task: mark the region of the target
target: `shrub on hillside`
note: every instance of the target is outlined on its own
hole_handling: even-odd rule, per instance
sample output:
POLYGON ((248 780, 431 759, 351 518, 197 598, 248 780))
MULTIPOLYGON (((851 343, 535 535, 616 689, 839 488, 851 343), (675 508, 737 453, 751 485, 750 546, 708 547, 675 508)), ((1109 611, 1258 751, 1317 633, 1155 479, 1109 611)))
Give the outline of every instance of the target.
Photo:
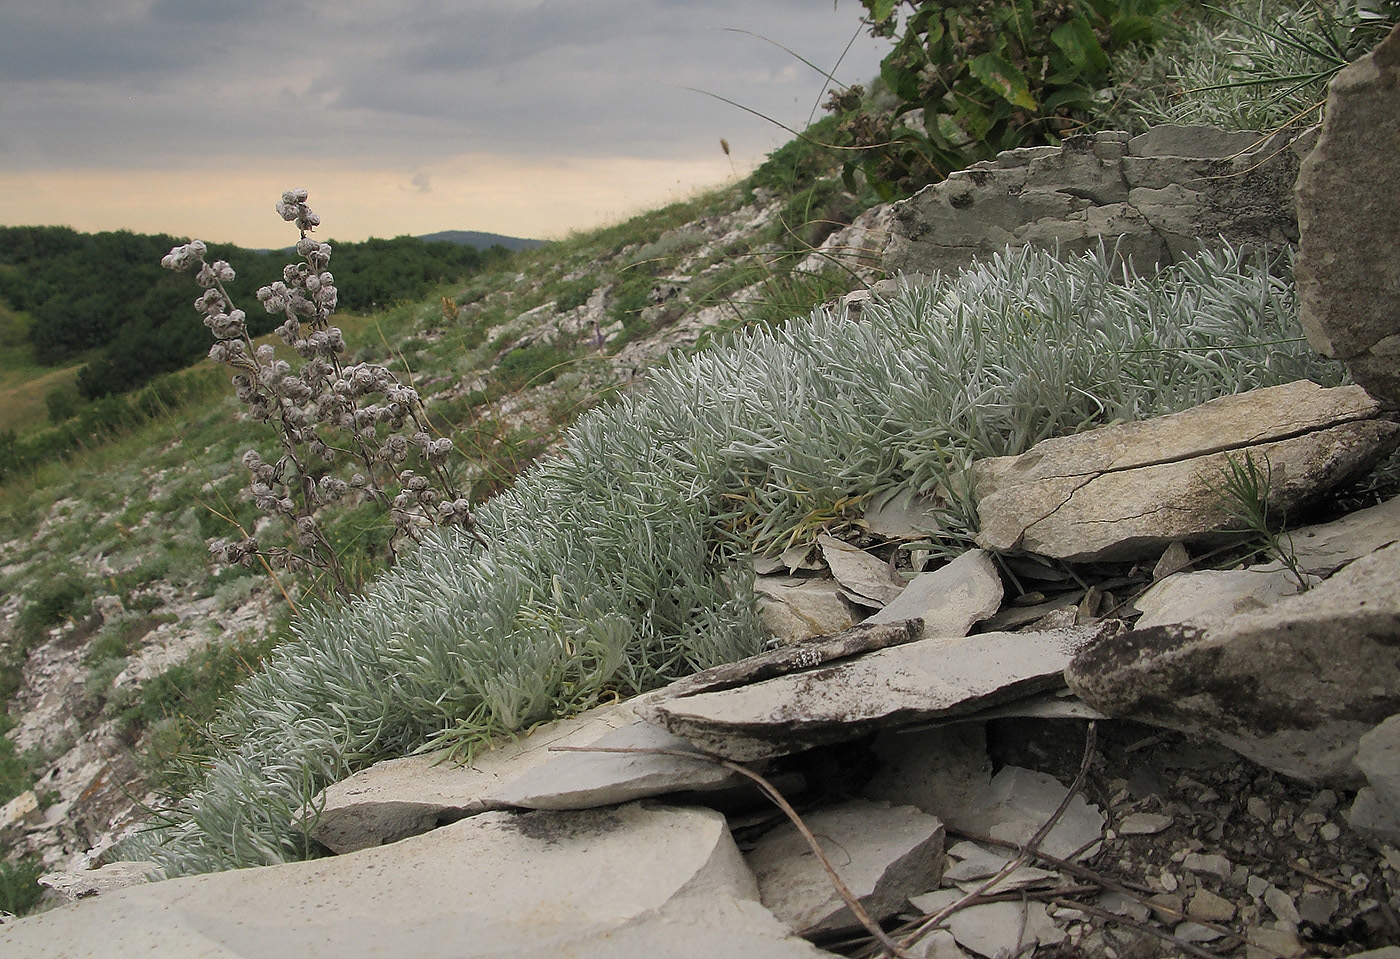
POLYGON ((1151 41, 1161 32, 1163 0, 1017 0, 1008 4, 982 0, 862 0, 877 36, 894 38, 894 47, 881 63, 881 80, 900 101, 892 115, 864 117, 855 127, 863 153, 847 167, 859 167, 885 194, 904 193, 1006 149, 1051 142, 1083 125, 1092 115, 1099 92, 1110 85, 1112 54, 1151 41))
POLYGON ((285 192, 275 208, 284 220, 295 223, 301 237, 294 250, 300 259, 283 267, 280 279, 256 290, 265 312, 283 320, 276 333, 302 362, 295 368, 269 344, 255 344, 247 314, 236 307, 228 288, 237 276, 227 260, 207 260, 208 246, 197 240, 172 248, 160 264, 176 272, 192 271, 203 292, 194 303, 215 340, 209 358, 233 371, 232 386, 253 421, 271 426, 282 455, 268 463, 256 449, 246 450, 241 461, 250 474, 250 492, 257 509, 284 520, 291 538, 289 546, 268 546, 242 527, 237 538, 220 538, 210 548, 221 561, 297 573, 316 570, 339 596, 349 597, 357 587, 325 529, 325 508, 368 499, 391 518, 395 533, 388 541, 391 557, 404 542, 417 539, 425 525, 456 526, 475 532, 473 513, 446 464, 455 446, 449 437, 434 437, 417 391, 378 363, 345 364, 346 345, 340 329, 329 324, 340 298, 330 269, 331 246, 308 236, 321 221, 306 203, 305 189, 285 192), (335 475, 337 463, 347 475, 335 475))
POLYGON ((947 511, 945 552, 962 549, 976 522, 958 477, 971 457, 1019 452, 1046 436, 1178 410, 1216 396, 1308 376, 1335 383, 1339 369, 1310 354, 1296 320, 1291 285, 1263 257, 1239 252, 1205 253, 1155 277, 1118 280, 1113 257, 1099 253, 1061 264, 1045 252, 1006 253, 959 276, 915 285, 853 317, 823 309, 772 330, 749 330, 651 375, 647 393, 625 397, 578 420, 561 454, 537 465, 477 512, 490 551, 456 533, 434 533, 353 602, 311 611, 294 626, 296 635, 241 687, 213 730, 217 747, 201 786, 169 809, 163 827, 128 844, 123 855, 155 858, 171 874, 274 862, 309 854, 312 845, 296 824, 305 805, 324 785, 378 759, 438 745, 465 755, 497 736, 753 652, 760 642, 746 558, 752 550, 776 552, 850 518, 843 510, 881 491, 917 488, 947 511))

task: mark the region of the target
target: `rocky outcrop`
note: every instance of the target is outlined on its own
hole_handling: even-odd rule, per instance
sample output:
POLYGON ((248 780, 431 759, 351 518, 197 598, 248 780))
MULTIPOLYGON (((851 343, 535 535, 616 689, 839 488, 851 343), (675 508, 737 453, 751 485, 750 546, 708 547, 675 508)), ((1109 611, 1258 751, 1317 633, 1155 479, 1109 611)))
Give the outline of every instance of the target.
POLYGON ((1346 779, 1361 736, 1400 710, 1400 567, 1400 545, 1392 545, 1355 562, 1307 593, 1285 597, 1263 610, 1181 624, 1156 626, 1094 643, 1080 653, 1065 673, 1072 688, 1082 699, 1108 715, 1130 717, 1211 737, 1263 765, 1302 779, 1346 779))
MULTIPOLYGON (((1299 240, 1292 190, 1307 144, 1250 133, 1228 133, 1211 128, 1161 126, 1135 137, 1117 131, 1069 137, 1061 146, 1014 149, 958 172, 894 206, 882 263, 886 271, 912 273, 951 272, 1010 246, 1034 245, 1072 256, 1108 244, 1142 271, 1177 261, 1221 237, 1235 243, 1265 243, 1276 247, 1299 240)), ((834 242, 858 246, 856 239, 840 236, 834 242)))
POLYGON ((421 959, 501 956, 622 955, 699 958, 726 955, 796 959, 826 954, 797 938, 758 902, 758 887, 719 813, 702 809, 634 806, 582 812, 487 813, 394 845, 328 859, 173 880, 128 888, 23 920, 0 931, 0 945, 8 959, 108 959, 119 956, 186 957, 411 956, 421 959))
POLYGON ((1400 425, 1381 417, 1381 406, 1358 387, 1325 389, 1304 380, 1219 399, 1180 413, 1043 441, 1023 455, 978 461, 973 467, 981 529, 976 542, 987 550, 1022 550, 1071 561, 1155 559, 1171 542, 1219 540, 1219 533, 1238 528, 1221 493, 1231 463, 1253 462, 1267 482, 1269 508, 1276 514, 1289 512, 1357 479, 1400 442, 1400 425))
POLYGON ((1395 271, 1400 258, 1400 194, 1393 186, 1400 178, 1400 26, 1373 51, 1343 69, 1330 84, 1324 124, 1316 147, 1303 163, 1296 183, 1300 239, 1296 271, 1301 321, 1315 350, 1345 361, 1359 385, 1392 404, 1400 403, 1400 284, 1395 271))
MULTIPOLYGON (((947 923, 909 953, 957 959, 1044 950, 1089 957, 1152 954, 1144 924, 1186 944, 1213 940, 1249 955, 1301 955, 1313 934, 1369 944, 1385 941, 1383 863, 1368 845, 1400 842, 1395 770, 1400 634, 1394 597, 1400 499, 1291 537, 1309 592, 1277 569, 1191 570, 1194 548, 1222 531, 1221 514, 1187 510, 1207 499, 1199 478, 1247 451, 1271 468, 1277 508, 1294 510, 1395 444, 1397 429, 1362 392, 1294 384, 1135 428, 1111 427, 1010 460, 979 463, 985 545, 1023 557, 975 550, 944 566, 890 548, 938 529, 929 504, 911 496, 871 506, 860 538, 822 541, 823 562, 793 553, 780 565, 818 575, 761 578, 776 649, 535 731, 458 764, 438 755, 385 762, 332 787, 306 810, 305 828, 340 857, 117 890, 146 878, 147 864, 45 877, 46 884, 84 902, 0 928, 5 955, 345 955, 816 956, 853 922, 818 861, 824 855, 868 910, 889 925, 951 909, 947 923), (753 788, 755 775, 797 798, 815 849, 753 788), (1123 885, 1111 891, 1067 860, 1090 864, 1123 885), (1100 731, 1077 782, 1087 718, 1100 731), (1324 781, 1304 787, 1273 772, 1324 781)), ((1275 182, 1297 165, 1296 153, 1233 157, 1252 137, 1162 129, 1142 139, 1103 134, 1047 150, 1017 151, 951 179, 920 202, 857 221, 868 251, 878 230, 892 228, 891 265, 923 248, 922 272, 1017 242, 1082 247, 1124 227, 1123 253, 1163 263, 1222 231, 1233 239, 1291 239, 1291 218, 1275 182)), ((34 808, 16 809, 16 828, 33 828, 34 808)))

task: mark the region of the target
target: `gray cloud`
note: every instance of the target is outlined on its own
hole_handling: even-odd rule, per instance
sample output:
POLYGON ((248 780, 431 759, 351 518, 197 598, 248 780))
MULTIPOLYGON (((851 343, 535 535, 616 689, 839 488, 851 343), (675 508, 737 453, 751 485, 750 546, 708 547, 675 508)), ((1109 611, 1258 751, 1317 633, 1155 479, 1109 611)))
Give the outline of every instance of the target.
MULTIPOLYGON (((15 4, 0 12, 0 161, 13 168, 72 166, 148 167, 233 156, 279 158, 330 156, 365 163, 391 158, 408 171, 437 158, 472 152, 575 156, 687 157, 727 136, 742 155, 746 144, 780 142, 786 135, 742 111, 683 87, 701 88, 793 125, 802 125, 820 93, 823 79, 775 46, 725 28, 753 30, 829 66, 858 27, 862 8, 849 0, 838 8, 808 0, 588 0, 458 0, 239 0, 71 0, 62 4, 15 4)), ((873 75, 884 46, 862 34, 840 79, 857 82, 873 75)))

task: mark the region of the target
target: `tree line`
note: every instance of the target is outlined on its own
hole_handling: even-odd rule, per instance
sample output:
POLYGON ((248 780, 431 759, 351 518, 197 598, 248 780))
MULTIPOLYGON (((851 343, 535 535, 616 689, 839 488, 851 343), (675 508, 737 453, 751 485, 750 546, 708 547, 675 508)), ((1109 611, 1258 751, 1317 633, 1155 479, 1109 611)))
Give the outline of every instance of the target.
MULTIPOLYGON (((86 357, 77 379, 78 392, 89 399, 135 390, 159 375, 184 368, 207 353, 211 339, 192 303, 198 291, 189 279, 160 268, 160 258, 183 239, 122 231, 87 234, 65 227, 37 227, 0 227, 0 301, 30 317, 27 334, 37 363, 54 367, 86 357)), ((406 237, 334 244, 331 269, 335 273, 341 311, 366 312, 398 301, 423 297, 436 285, 461 279, 510 254, 503 246, 482 251, 471 246, 406 237)), ((254 251, 227 244, 210 244, 210 259, 226 259, 239 274, 228 291, 247 314, 254 336, 274 330, 280 319, 261 314, 255 290, 280 277, 288 251, 254 251)))

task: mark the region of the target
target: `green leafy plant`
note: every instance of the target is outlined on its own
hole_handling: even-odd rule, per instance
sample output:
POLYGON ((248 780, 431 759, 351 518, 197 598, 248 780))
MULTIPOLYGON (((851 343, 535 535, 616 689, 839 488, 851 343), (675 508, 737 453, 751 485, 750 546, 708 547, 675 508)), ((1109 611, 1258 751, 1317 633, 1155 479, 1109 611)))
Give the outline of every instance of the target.
POLYGON ((1111 56, 1119 50, 1152 41, 1160 30, 1161 0, 959 0, 949 3, 920 0, 862 0, 877 35, 895 38, 895 46, 881 64, 881 79, 901 103, 891 117, 859 116, 849 124, 862 153, 847 164, 848 180, 859 166, 886 195, 906 192, 1001 151, 1030 144, 1056 142, 1065 132, 1080 128, 1092 113, 1100 90, 1111 85, 1111 56))
POLYGON ((1243 458, 1229 455, 1218 484, 1214 488, 1220 506, 1233 521, 1254 537, 1258 545, 1255 550, 1282 564, 1302 592, 1310 588, 1310 579, 1298 561, 1291 537, 1286 528, 1286 516, 1279 516, 1269 501, 1272 490, 1272 468, 1266 454, 1261 467, 1247 450, 1243 458))
POLYGON ((42 860, 36 855, 12 861, 0 861, 0 913, 22 916, 38 905, 43 892, 37 880, 45 871, 42 860))

